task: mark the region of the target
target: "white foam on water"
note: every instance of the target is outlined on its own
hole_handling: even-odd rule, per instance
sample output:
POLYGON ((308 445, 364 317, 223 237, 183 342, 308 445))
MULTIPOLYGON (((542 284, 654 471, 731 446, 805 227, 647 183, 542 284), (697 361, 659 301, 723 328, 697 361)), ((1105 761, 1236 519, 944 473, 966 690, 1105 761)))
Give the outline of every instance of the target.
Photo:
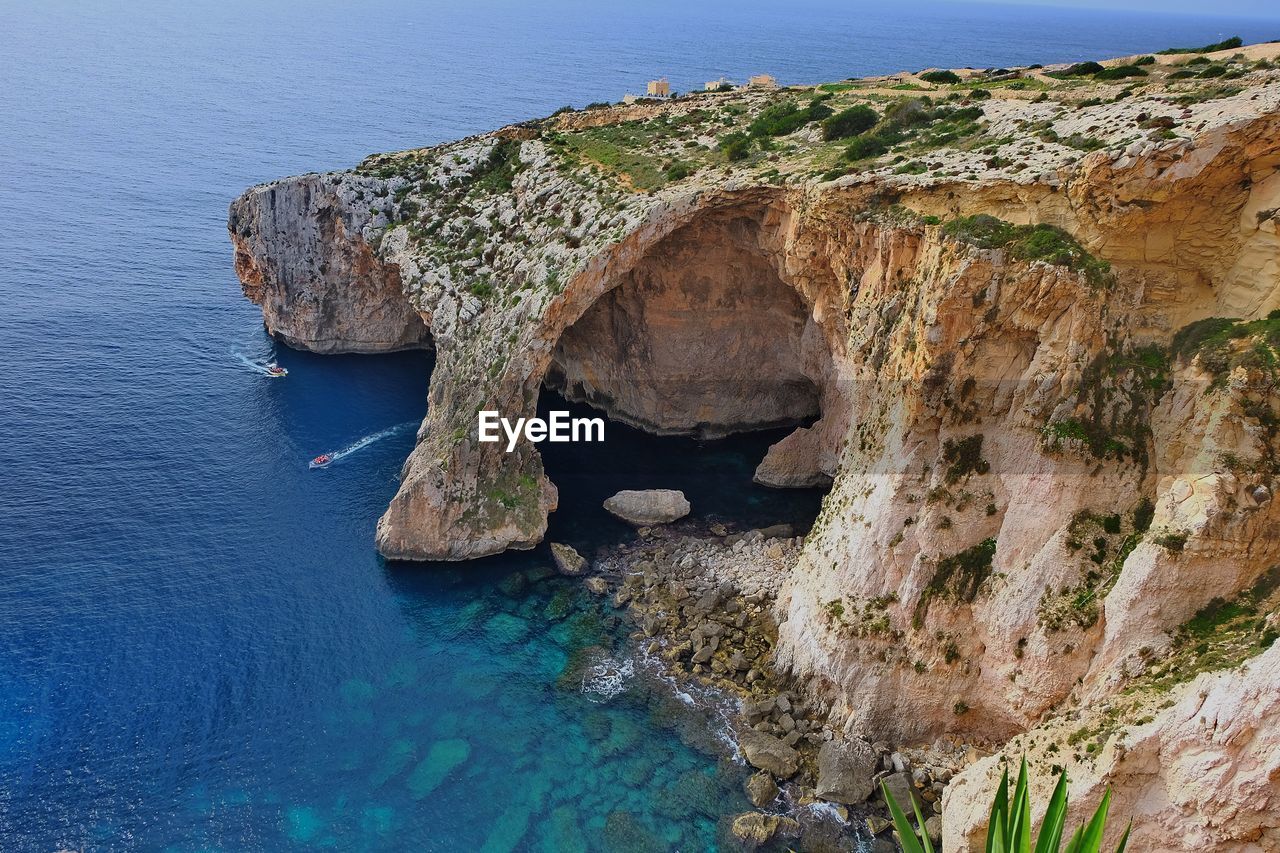
POLYGON ((641 660, 647 674, 666 684, 678 700, 686 706, 707 714, 714 738, 724 746, 725 754, 735 763, 745 766, 745 760, 741 757, 733 721, 741 711, 741 702, 727 693, 713 688, 701 688, 693 682, 679 682, 669 671, 663 661, 646 651, 641 653, 641 660))
POLYGON ((598 703, 606 702, 626 690, 629 682, 635 673, 634 661, 629 658, 620 662, 610 657, 604 657, 597 663, 587 668, 582 678, 582 692, 588 700, 598 703))
POLYGON ((415 426, 415 422, 411 421, 394 426, 366 436, 341 449, 327 454, 330 458, 330 464, 335 463, 371 445, 380 440, 404 431, 415 426))
POLYGON ((826 820, 832 820, 843 825, 849 822, 842 819, 835 805, 831 803, 823 802, 816 802, 810 804, 805 807, 815 814, 826 820))
POLYGON ((274 377, 266 365, 274 362, 274 358, 270 358, 265 362, 252 359, 242 353, 234 353, 236 359, 244 366, 257 374, 269 377, 274 377))

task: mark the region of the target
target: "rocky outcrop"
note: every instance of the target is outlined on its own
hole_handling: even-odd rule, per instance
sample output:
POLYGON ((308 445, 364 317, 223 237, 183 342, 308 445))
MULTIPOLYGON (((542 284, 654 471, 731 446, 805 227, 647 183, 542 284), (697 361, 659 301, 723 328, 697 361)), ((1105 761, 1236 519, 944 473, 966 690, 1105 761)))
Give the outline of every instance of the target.
POLYGON ((1071 810, 1068 827, 1087 818, 1108 787, 1112 792, 1111 813, 1123 819, 1112 822, 1110 845, 1124 828, 1124 815, 1134 820, 1128 851, 1263 851, 1280 849, 1280 706, 1280 645, 1274 646, 1236 671, 1202 675, 1184 686, 1146 721, 1106 739, 1095 762, 1073 760, 1068 750, 1047 748, 1062 741, 1052 736, 1062 722, 1013 741, 1003 754, 986 758, 967 769, 949 785, 944 801, 946 850, 981 850, 984 842, 986 814, 1001 769, 1010 756, 1026 755, 1042 771, 1033 776, 1033 801, 1040 809, 1033 817, 1037 823, 1048 801, 1053 777, 1045 771, 1051 764, 1065 765, 1071 782, 1071 810))
MULTIPOLYGON (((912 740, 952 733, 999 742, 1101 705, 1186 652, 1181 639, 1217 600, 1248 594, 1280 559, 1277 448, 1280 279, 1280 71, 1226 58, 1232 83, 1182 79, 1161 63, 1132 91, 1105 82, 1067 86, 1028 68, 1034 87, 972 102, 970 89, 941 87, 933 101, 886 102, 881 80, 824 90, 684 98, 632 112, 605 110, 522 125, 436 148, 371 157, 351 172, 295 178, 251 190, 233 205, 230 226, 243 287, 281 340, 318 351, 399 349, 431 341, 438 351, 427 416, 377 533, 377 547, 390 558, 457 560, 536 545, 559 498, 531 444, 511 451, 477 440, 475 412, 491 408, 510 418, 533 415, 544 384, 651 431, 709 436, 770 425, 796 427, 762 459, 755 479, 776 487, 831 484, 819 521, 776 583, 777 665, 803 684, 847 735, 912 740), (716 141, 790 99, 825 97, 834 110, 863 102, 882 112, 884 154, 853 160, 811 124, 732 160, 716 141)), ((1191 836, 1222 840, 1265 831, 1239 816, 1262 801, 1237 790, 1240 807, 1176 800, 1167 791, 1181 765, 1153 763, 1129 778, 1135 812, 1166 828, 1201 806, 1224 821, 1191 836)), ((1260 775, 1234 765, 1235 743, 1207 741, 1198 757, 1203 776, 1257 786, 1260 775)), ((1158 722, 1178 744, 1183 723, 1126 706, 1107 729, 1133 732, 1158 722)), ((714 639, 698 634, 687 649, 694 667, 718 661, 714 639)), ((1122 768, 1091 756, 1077 778, 1117 781, 1122 768)), ((1276 739, 1273 719, 1257 713, 1257 740, 1276 739)), ((1202 639, 1210 660, 1223 661, 1217 632, 1202 639)), ((1089 782, 1076 801, 1085 808, 1098 789, 1089 782)))
POLYGON ((348 176, 307 175, 254 188, 231 205, 228 226, 235 252, 235 268, 246 296, 262 308, 264 323, 271 334, 292 347, 323 353, 348 352, 369 353, 429 347, 429 329, 406 295, 397 265, 381 260, 369 242, 374 227, 366 199, 382 189, 371 182, 352 181, 348 176))
POLYGON ((585 558, 570 546, 553 542, 550 546, 554 563, 560 574, 571 577, 583 574, 588 566, 585 558))
POLYGON ((739 746, 746 761, 752 766, 765 771, 780 779, 786 779, 796 774, 799 766, 799 755, 796 751, 781 740, 770 735, 749 728, 739 736, 739 746))
POLYGON ((681 491, 666 489, 653 489, 649 490, 622 490, 604 501, 604 509, 613 515, 636 526, 647 526, 670 523, 686 516, 691 510, 690 504, 681 491))
POLYGON ((860 740, 852 739, 847 741, 832 740, 823 744, 818 754, 818 775, 815 793, 819 798, 833 802, 855 804, 865 801, 874 789, 873 778, 877 770, 878 760, 875 752, 870 745, 860 740))

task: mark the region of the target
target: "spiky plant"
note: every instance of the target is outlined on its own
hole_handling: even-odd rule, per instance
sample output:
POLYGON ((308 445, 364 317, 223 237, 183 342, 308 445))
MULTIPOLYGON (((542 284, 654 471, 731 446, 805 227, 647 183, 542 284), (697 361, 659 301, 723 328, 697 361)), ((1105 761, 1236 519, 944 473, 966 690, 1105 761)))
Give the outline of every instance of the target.
MULTIPOLYGON (((1011 803, 1009 799, 1007 767, 1004 772, 990 811, 985 852, 993 853, 1100 853, 1111 796, 1109 788, 1087 825, 1081 825, 1068 841, 1065 848, 1061 846, 1067 811, 1067 779, 1065 771, 1060 773, 1034 847, 1031 840, 1031 821, 1027 762, 1023 758, 1011 803)), ((919 835, 882 781, 881 787, 905 853, 934 853, 934 847, 923 827, 925 822, 915 797, 911 798, 917 824, 921 828, 919 835)), ((1131 826, 1125 831, 1114 853, 1124 853, 1131 826)))

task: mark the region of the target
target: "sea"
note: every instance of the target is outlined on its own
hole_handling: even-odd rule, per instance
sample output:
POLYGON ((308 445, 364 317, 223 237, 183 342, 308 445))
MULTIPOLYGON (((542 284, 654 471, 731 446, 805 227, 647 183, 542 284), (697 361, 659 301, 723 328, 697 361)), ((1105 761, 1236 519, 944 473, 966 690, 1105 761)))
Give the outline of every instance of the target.
MULTIPOLYGON (((1247 42, 1280 38, 1280 23, 1234 18, 955 2, 534 2, 155 0, 0 0, 0 408, 0 851, 582 851, 721 850, 726 817, 749 808, 715 701, 697 701, 675 689, 636 647, 620 614, 553 573, 544 548, 463 564, 385 563, 373 550, 373 533, 426 408, 431 354, 315 356, 274 345, 236 283, 225 225, 228 203, 249 185, 294 173, 350 167, 368 153, 428 145, 589 102, 616 100, 660 76, 682 91, 714 79, 770 72, 784 83, 808 83, 929 66, 990 66, 1089 59, 1242 36, 1247 42), (309 470, 307 460, 325 451, 340 456, 329 469, 309 470), (274 358, 289 371, 285 379, 265 377, 260 367, 274 358)), ((611 422, 603 446, 543 445, 562 498, 550 533, 590 554, 635 535, 601 511, 600 500, 620 488, 684 488, 699 519, 744 527, 814 519, 821 494, 771 491, 751 484, 752 470, 777 432, 710 441, 650 437, 611 422)))

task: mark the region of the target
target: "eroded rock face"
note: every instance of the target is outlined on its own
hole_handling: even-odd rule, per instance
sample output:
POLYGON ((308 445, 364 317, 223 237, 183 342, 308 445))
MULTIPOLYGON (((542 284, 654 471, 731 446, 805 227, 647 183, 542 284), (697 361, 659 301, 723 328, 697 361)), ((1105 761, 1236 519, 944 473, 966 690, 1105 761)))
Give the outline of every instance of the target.
MULTIPOLYGON (((1151 720, 1110 738, 1096 761, 1074 761, 1069 753, 1045 754, 1043 744, 1055 740, 1040 730, 1009 745, 1008 755, 1026 755, 1034 763, 1066 765, 1071 784, 1069 827, 1088 817, 1108 786, 1112 791, 1110 831, 1104 850, 1114 846, 1130 817, 1134 820, 1128 851, 1264 851, 1280 849, 1280 702, 1280 644, 1276 644, 1237 671, 1203 675, 1181 688, 1168 707, 1156 711, 1151 720)), ((981 760, 963 772, 947 788, 944 800, 946 850, 981 850, 985 840, 985 822, 1001 767, 999 755, 981 760)), ((1044 772, 1033 776, 1032 801, 1038 808, 1032 819, 1038 824, 1048 801, 1054 779, 1044 772)))
POLYGON ((559 340, 547 381, 568 397, 594 404, 619 420, 656 433, 695 433, 704 437, 797 423, 818 414, 821 362, 811 363, 805 348, 819 345, 812 320, 797 294, 782 282, 761 246, 760 210, 729 210, 697 220, 660 241, 620 284, 602 296, 559 340))
POLYGON ((235 268, 246 296, 263 310, 264 323, 271 334, 292 347, 323 353, 371 353, 430 347, 430 332, 404 291, 398 267, 379 258, 362 233, 371 220, 366 203, 362 211, 359 194, 374 192, 374 185, 323 175, 309 175, 253 188, 231 205, 228 227, 235 250, 235 268))

